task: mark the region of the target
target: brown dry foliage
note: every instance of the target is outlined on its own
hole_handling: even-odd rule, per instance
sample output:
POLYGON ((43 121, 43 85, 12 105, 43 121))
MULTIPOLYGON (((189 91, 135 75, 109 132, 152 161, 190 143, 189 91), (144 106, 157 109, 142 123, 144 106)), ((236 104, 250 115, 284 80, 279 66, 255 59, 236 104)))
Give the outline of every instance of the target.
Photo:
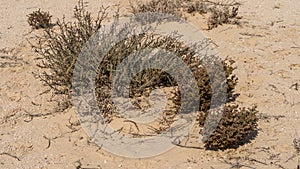
POLYGON ((240 4, 234 1, 230 3, 219 3, 206 0, 159 0, 141 1, 137 0, 135 4, 131 4, 131 12, 134 14, 142 12, 157 12, 169 14, 174 15, 180 17, 184 16, 184 12, 191 13, 198 13, 206 16, 207 20, 208 29, 212 29, 217 27, 218 25, 227 24, 240 24, 239 19, 242 19, 238 15, 238 11, 240 4))
POLYGON ((107 14, 107 8, 102 7, 99 12, 96 19, 93 19, 90 12, 86 11, 83 0, 79 0, 78 4, 75 8, 74 12, 75 22, 66 22, 64 18, 62 21, 58 20, 56 29, 45 29, 43 35, 36 38, 39 40, 37 44, 31 44, 34 51, 39 54, 38 60, 42 60, 38 63, 38 67, 42 68, 43 72, 35 72, 41 81, 53 91, 57 94, 69 95, 71 88, 71 79, 73 76, 73 70, 78 56, 83 46, 89 39, 102 25, 102 21, 106 18, 107 14))
MULTIPOLYGON (((250 134, 256 130, 257 130, 257 122, 258 120, 257 115, 258 111, 257 111, 255 106, 251 108, 239 108, 239 106, 234 104, 225 104, 224 109, 221 120, 219 122, 217 128, 213 131, 212 135, 204 140, 206 148, 215 150, 218 149, 236 148, 241 145, 250 140, 250 139, 246 140, 246 138, 250 138, 250 134)), ((212 127, 216 121, 213 117, 208 123, 212 124, 202 130, 202 135, 206 135, 213 130, 212 127)), ((203 125, 207 114, 205 113, 200 113, 200 125, 203 125)))
POLYGON ((49 28, 54 25, 51 22, 51 20, 52 16, 48 13, 50 12, 41 11, 41 9, 40 9, 36 11, 34 11, 28 15, 26 16, 28 17, 27 21, 30 26, 35 29, 45 28, 49 28))
MULTIPOLYGON (((33 49, 40 55, 39 59, 42 61, 37 65, 45 71, 37 74, 41 81, 53 91, 57 94, 68 95, 70 94, 72 87, 71 81, 75 64, 82 47, 97 30, 102 27, 102 22, 107 16, 106 8, 102 8, 95 19, 92 18, 91 13, 85 10, 83 0, 79 0, 74 12, 75 21, 71 23, 64 20, 58 20, 56 29, 45 29, 44 33, 39 39, 38 44, 32 45, 33 49)), ((201 60, 195 56, 195 52, 183 44, 168 36, 163 36, 150 34, 146 35, 133 36, 120 42, 112 48, 99 65, 96 79, 96 96, 98 100, 98 105, 103 116, 109 121, 118 113, 113 105, 110 89, 111 91, 112 76, 117 66, 126 57, 135 51, 147 48, 162 48, 174 54, 183 60, 193 73, 199 88, 199 92, 190 92, 200 98, 200 106, 199 111, 206 112, 199 122, 201 124, 205 120, 207 113, 211 106, 212 90, 210 84, 211 80, 208 73, 201 60)), ((224 117, 221 121, 218 129, 211 139, 206 142, 208 147, 213 147, 224 148, 232 146, 239 139, 246 137, 246 134, 255 129, 256 123, 254 109, 249 110, 243 109, 237 111, 237 107, 225 107, 224 117), (233 131, 233 126, 237 128, 233 131), (248 122, 248 126, 244 125, 248 122)), ((135 97, 142 94, 146 89, 164 86, 178 86, 173 78, 163 71, 155 69, 149 69, 138 74, 131 82, 130 96, 135 97)), ((237 77, 232 73, 235 69, 232 65, 234 61, 228 60, 223 60, 213 57, 208 57, 210 62, 213 69, 215 62, 221 62, 222 67, 212 72, 216 77, 224 71, 226 78, 224 84, 224 79, 212 79, 217 83, 226 85, 228 102, 235 101, 234 89, 237 83, 237 77)), ((137 8, 132 8, 134 13, 139 12, 151 11, 178 14, 177 3, 172 4, 169 0, 158 1, 154 0, 147 4, 139 4, 137 8)), ((191 103, 183 103, 179 97, 180 93, 178 91, 173 103, 177 105, 188 105, 191 103)), ((201 11, 205 9, 199 5, 192 10, 201 11)), ((233 17, 237 13, 233 12, 225 17, 233 17)), ((224 16, 217 13, 217 21, 224 16)), ((216 24, 222 23, 227 20, 221 19, 223 21, 216 24)))

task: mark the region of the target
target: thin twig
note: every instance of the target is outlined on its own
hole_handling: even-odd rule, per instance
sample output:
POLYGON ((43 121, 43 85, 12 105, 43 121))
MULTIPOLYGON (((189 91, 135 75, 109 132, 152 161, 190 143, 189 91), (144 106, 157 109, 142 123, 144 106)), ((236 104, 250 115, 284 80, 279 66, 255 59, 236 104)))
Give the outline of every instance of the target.
POLYGON ((0 154, 1 155, 6 155, 16 159, 19 161, 20 161, 22 160, 18 157, 9 153, 3 152, 1 153, 0 154))
POLYGON ((137 123, 131 120, 125 120, 122 122, 129 122, 134 124, 138 131, 140 131, 138 126, 137 123))

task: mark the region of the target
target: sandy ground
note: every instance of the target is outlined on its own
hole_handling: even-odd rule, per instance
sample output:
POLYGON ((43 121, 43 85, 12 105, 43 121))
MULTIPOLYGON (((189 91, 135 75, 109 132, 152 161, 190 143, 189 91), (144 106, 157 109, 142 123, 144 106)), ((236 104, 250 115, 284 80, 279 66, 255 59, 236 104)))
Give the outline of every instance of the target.
MULTIPOLYGON (((146 159, 129 159, 116 156, 105 151, 90 141, 90 140, 77 123, 76 112, 71 108, 61 112, 55 110, 55 104, 49 101, 50 95, 39 95, 45 90, 40 81, 33 77, 32 72, 37 70, 35 58, 36 54, 31 51, 27 39, 41 32, 38 31, 32 32, 26 21, 26 15, 39 8, 49 11, 56 18, 65 15, 68 19, 72 14, 72 10, 77 1, 43 0, 39 1, 11 0, 0 0, 0 47, 1 51, 0 68, 0 168, 101 168, 105 169, 122 168, 154 169, 163 168, 178 169, 184 168, 188 169, 231 168, 280 168, 295 169, 297 165, 297 159, 295 150, 293 146, 293 139, 298 137, 296 133, 300 136, 300 90, 293 84, 300 84, 300 19, 300 0, 287 0, 243 1, 239 13, 243 17, 241 26, 231 25, 223 25, 209 31, 205 29, 206 25, 201 16, 189 17, 189 20, 199 27, 210 38, 218 45, 218 51, 220 56, 224 57, 228 56, 236 61, 237 70, 235 72, 240 80, 236 91, 241 94, 238 100, 241 104, 248 105, 256 104, 261 114, 258 133, 257 137, 249 143, 234 150, 218 151, 208 151, 201 148, 203 146, 192 140, 188 144, 199 148, 185 148, 177 147, 161 155, 146 159), (75 124, 73 128, 68 127, 71 123, 75 124), (32 120, 28 114, 35 115, 32 120)), ((117 4, 115 0, 110 1, 106 0, 99 1, 89 0, 89 9, 94 12, 98 7, 117 4)), ((121 9, 125 11, 128 6, 128 1, 122 1, 121 9)))

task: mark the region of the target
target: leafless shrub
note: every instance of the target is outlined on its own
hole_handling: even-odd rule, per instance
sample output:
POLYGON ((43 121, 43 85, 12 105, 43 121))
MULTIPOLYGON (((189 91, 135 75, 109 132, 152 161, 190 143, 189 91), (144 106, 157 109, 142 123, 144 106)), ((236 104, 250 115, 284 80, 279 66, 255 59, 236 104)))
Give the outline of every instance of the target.
POLYGON ((230 8, 228 7, 224 7, 220 8, 216 7, 210 9, 210 13, 211 13, 209 18, 208 19, 208 29, 212 29, 217 27, 219 25, 231 23, 232 24, 237 24, 239 23, 237 18, 236 18, 238 14, 238 7, 234 7, 230 8))
POLYGON ((30 26, 35 29, 45 28, 49 28, 52 27, 51 18, 53 17, 48 13, 50 12, 41 11, 41 9, 40 9, 36 11, 34 11, 28 15, 26 16, 28 17, 27 21, 30 26))
POLYGON ((186 12, 190 13, 199 12, 201 14, 206 14, 208 12, 209 6, 204 1, 198 0, 196 1, 192 1, 189 3, 187 3, 186 8, 186 12))
POLYGON ((42 61, 38 63, 38 67, 42 68, 43 72, 35 72, 40 80, 53 91, 57 94, 69 95, 71 88, 71 79, 73 75, 73 71, 76 60, 83 46, 88 40, 102 25, 102 21, 106 18, 107 14, 107 8, 102 7, 99 12, 96 18, 93 19, 90 12, 86 11, 84 5, 83 0, 79 0, 78 4, 75 8, 74 13, 75 20, 73 23, 67 22, 63 19, 62 21, 58 20, 57 25, 57 29, 45 29, 44 34, 38 38, 38 44, 32 44, 32 47, 37 54, 39 54, 38 60, 42 61))
POLYGON ((227 24, 240 24, 239 20, 242 17, 238 17, 238 11, 240 4, 234 1, 226 3, 220 3, 204 0, 187 0, 189 1, 179 0, 152 0, 148 1, 137 1, 136 4, 131 4, 131 12, 135 14, 142 12, 158 12, 170 14, 182 17, 184 11, 188 13, 208 14, 207 21, 208 29, 212 29, 217 27, 218 25, 227 24))
POLYGON ((145 1, 137 0, 135 4, 131 4, 131 12, 135 14, 137 13, 146 12, 157 12, 171 14, 177 16, 182 16, 181 12, 180 11, 181 5, 181 1, 179 0, 155 0, 145 1))

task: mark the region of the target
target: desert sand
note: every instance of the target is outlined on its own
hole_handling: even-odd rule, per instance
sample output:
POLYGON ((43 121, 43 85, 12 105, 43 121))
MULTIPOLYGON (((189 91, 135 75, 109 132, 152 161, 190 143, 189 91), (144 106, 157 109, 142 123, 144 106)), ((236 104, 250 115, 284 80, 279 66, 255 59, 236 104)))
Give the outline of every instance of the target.
MULTIPOLYGON (((63 111, 56 110, 56 102, 50 102, 51 94, 41 94, 46 89, 38 79, 34 78, 32 73, 38 69, 35 59, 37 55, 31 50, 28 40, 39 34, 41 30, 32 31, 26 20, 29 13, 40 8, 48 11, 56 18, 61 18, 64 14, 67 19, 71 19, 76 1, 67 0, 63 1, 55 0, 30 1, 20 0, 1 0, 0 5, 0 75, 0 168, 10 169, 15 168, 38 168, 42 169, 73 168, 134 169, 166 169, 253 168, 261 169, 268 168, 280 168, 293 169, 297 167, 298 159, 293 143, 294 138, 300 139, 300 92, 298 86, 300 82, 300 0, 289 0, 241 1, 242 5, 239 10, 239 15, 243 17, 240 25, 229 25, 225 24, 211 30, 207 30, 205 21, 200 15, 190 16, 188 20, 201 29, 206 36, 213 40, 221 57, 229 57, 236 61, 235 65, 237 69, 234 73, 239 77, 236 93, 241 93, 238 102, 246 106, 256 104, 259 111, 258 133, 255 139, 239 148, 222 151, 209 151, 203 149, 203 145, 197 142, 197 133, 191 133, 191 138, 187 144, 190 148, 176 147, 165 153, 148 159, 130 159, 117 156, 105 151, 92 142, 78 123, 78 119, 75 111, 72 107, 63 111)), ((120 3, 121 13, 125 14, 129 6, 129 1, 88 0, 88 10, 95 11, 102 5, 110 7, 120 3)))

